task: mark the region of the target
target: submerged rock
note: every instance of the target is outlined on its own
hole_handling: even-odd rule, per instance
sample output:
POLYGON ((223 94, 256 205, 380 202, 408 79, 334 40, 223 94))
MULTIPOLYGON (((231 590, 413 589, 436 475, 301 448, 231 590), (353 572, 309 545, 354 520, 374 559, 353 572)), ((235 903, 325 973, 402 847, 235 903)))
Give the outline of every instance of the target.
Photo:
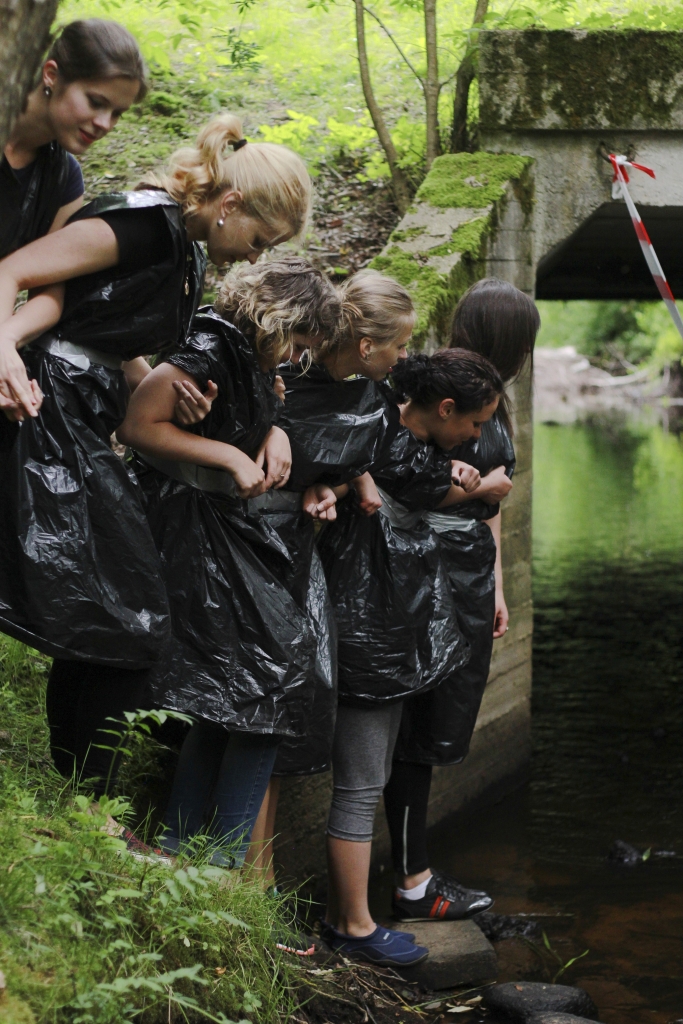
POLYGON ((610 849, 607 856, 608 861, 630 867, 643 862, 643 855, 638 849, 623 841, 617 839, 610 849))
POLYGON ((571 986, 531 982, 501 984, 489 988, 484 995, 483 1004, 487 1009, 494 1011, 499 1018, 510 1021, 514 1024, 531 1024, 542 1012, 547 1015, 554 1014, 575 1015, 593 1021, 597 1020, 597 1009, 585 990, 571 986))
POLYGON ((530 1018, 529 1024, 594 1024, 594 1022, 588 1018, 582 1017, 578 1017, 572 1014, 548 1012, 543 1012, 530 1018))
POLYGON ((520 937, 530 939, 540 939, 542 935, 542 929, 538 922, 532 919, 500 914, 489 912, 484 912, 472 917, 475 922, 490 941, 498 941, 515 937, 520 937))

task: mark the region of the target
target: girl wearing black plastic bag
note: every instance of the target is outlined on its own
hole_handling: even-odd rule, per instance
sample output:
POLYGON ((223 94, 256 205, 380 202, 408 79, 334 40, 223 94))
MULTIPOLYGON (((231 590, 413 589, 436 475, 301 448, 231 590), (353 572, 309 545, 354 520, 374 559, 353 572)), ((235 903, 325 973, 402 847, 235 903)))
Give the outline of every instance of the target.
MULTIPOLYGON (((387 964, 414 964, 428 954, 405 935, 375 925, 367 909, 367 883, 374 811, 388 774, 403 697, 437 683, 448 664, 461 663, 468 652, 459 631, 434 536, 418 523, 394 520, 401 515, 397 501, 374 516, 366 515, 382 503, 365 494, 366 475, 354 483, 360 502, 343 501, 338 507, 337 522, 326 525, 318 542, 339 629, 339 705, 333 752, 334 792, 328 827, 330 903, 324 937, 332 947, 352 957, 387 964)), ((373 398, 372 415, 396 425, 365 470, 375 471, 402 458, 408 468, 398 473, 397 496, 409 502, 411 493, 438 503, 453 497, 450 459, 416 440, 398 421, 398 410, 389 390, 379 383, 394 364, 403 357, 414 323, 414 312, 409 295, 396 282, 369 271, 353 278, 343 289, 346 328, 342 341, 316 350, 318 379, 303 380, 286 405, 291 438, 299 431, 318 440, 334 387, 347 387, 349 374, 363 374, 365 392, 373 398)), ((313 512, 331 518, 324 486, 334 482, 324 477, 305 500, 313 512)), ((342 453, 355 436, 350 413, 338 424, 334 446, 342 453)))
POLYGON ((169 175, 138 191, 100 197, 78 213, 68 226, 15 252, 0 264, 0 405, 23 424, 5 423, 0 440, 2 459, 0 490, 0 629, 56 658, 48 684, 48 713, 54 759, 61 772, 95 778, 95 793, 104 792, 112 756, 92 743, 105 719, 138 707, 149 666, 156 660, 169 634, 168 604, 158 557, 135 479, 111 449, 110 436, 124 418, 131 388, 150 370, 142 355, 182 346, 201 295, 205 261, 198 241, 206 240, 210 259, 219 264, 241 259, 255 261, 263 249, 295 235, 306 223, 310 202, 310 180, 301 160, 283 146, 245 143, 238 118, 224 115, 214 118, 199 134, 197 147, 179 151, 172 160, 169 175), (55 296, 33 298, 12 315, 18 291, 65 281, 63 309, 55 296))
POLYGON ((268 378, 298 333, 317 339, 336 330, 340 304, 328 279, 304 260, 294 257, 231 272, 224 281, 213 309, 206 308, 196 317, 185 348, 154 369, 135 392, 120 436, 137 450, 136 470, 148 500, 149 521, 160 552, 171 608, 174 636, 150 681, 154 705, 191 714, 196 720, 184 743, 165 819, 164 850, 175 854, 207 825, 223 848, 214 851, 212 863, 232 866, 241 865, 281 738, 302 731, 311 705, 315 640, 303 607, 294 601, 283 581, 292 570, 292 556, 268 522, 245 500, 285 486, 292 461, 287 436, 276 424, 280 404, 268 378), (174 426, 175 384, 188 379, 201 390, 213 379, 219 391, 207 418, 191 432, 174 426))
MULTIPOLYGON (((480 437, 453 450, 450 455, 476 468, 481 475, 481 486, 447 509, 426 514, 427 522, 438 532, 444 563, 447 568, 462 627, 472 652, 470 660, 435 690, 411 699, 405 703, 391 778, 383 796, 391 834, 394 865, 399 887, 394 894, 393 911, 400 919, 458 919, 482 911, 481 892, 467 889, 450 876, 430 870, 426 844, 427 814, 432 766, 458 763, 466 756, 489 672, 493 641, 506 633, 508 616, 503 593, 500 545, 500 502, 510 490, 515 461, 507 404, 502 403, 494 417, 483 425, 480 437)), ((489 278, 474 285, 459 302, 453 321, 451 345, 477 352, 491 360, 507 383, 515 379, 532 351, 540 320, 533 300, 508 283, 489 278)), ((427 400, 436 384, 418 358, 396 372, 395 383, 408 401, 403 407, 404 421, 421 436, 430 435, 434 405, 427 400)))
POLYGON ((49 51, 41 69, 40 80, 27 98, 24 108, 15 121, 0 164, 0 258, 40 237, 63 226, 82 204, 84 188, 82 172, 75 156, 84 154, 92 144, 108 134, 121 116, 132 104, 143 99, 147 89, 144 61, 134 38, 124 27, 114 22, 91 19, 71 23, 64 27, 49 51))

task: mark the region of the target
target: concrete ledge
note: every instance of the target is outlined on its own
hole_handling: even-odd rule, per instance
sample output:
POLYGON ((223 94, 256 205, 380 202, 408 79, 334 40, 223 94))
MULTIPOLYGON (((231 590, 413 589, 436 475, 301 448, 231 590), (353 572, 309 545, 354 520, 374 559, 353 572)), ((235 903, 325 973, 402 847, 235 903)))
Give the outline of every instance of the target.
POLYGON ((447 922, 405 922, 401 927, 409 928, 416 936, 415 940, 418 945, 426 946, 430 952, 429 958, 414 967, 400 969, 400 973, 407 981, 416 982, 430 990, 446 989, 469 984, 475 985, 494 980, 497 975, 497 958, 492 945, 473 921, 451 921, 447 922))

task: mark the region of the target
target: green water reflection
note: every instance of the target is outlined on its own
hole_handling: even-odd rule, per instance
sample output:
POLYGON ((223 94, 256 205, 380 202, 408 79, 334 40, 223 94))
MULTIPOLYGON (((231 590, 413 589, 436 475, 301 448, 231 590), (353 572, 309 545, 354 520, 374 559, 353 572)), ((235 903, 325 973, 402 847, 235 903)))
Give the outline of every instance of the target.
POLYGON ((538 566, 539 561, 558 565, 602 559, 630 560, 653 556, 679 556, 683 549, 683 438, 663 431, 659 424, 621 418, 561 427, 538 424, 534 433, 534 555, 538 566))

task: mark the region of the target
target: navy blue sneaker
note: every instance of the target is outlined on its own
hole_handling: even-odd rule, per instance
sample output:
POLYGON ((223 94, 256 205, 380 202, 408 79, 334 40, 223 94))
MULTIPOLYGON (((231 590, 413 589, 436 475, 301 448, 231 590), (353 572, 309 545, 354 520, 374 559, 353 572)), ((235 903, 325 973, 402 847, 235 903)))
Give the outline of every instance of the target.
POLYGON ((339 932, 326 922, 323 929, 323 938, 332 951, 350 959, 373 963, 380 966, 410 966, 420 963, 428 957, 429 953, 427 948, 415 945, 395 931, 379 926, 367 936, 355 937, 339 932))
MULTIPOLYGON (((405 932, 397 928, 385 925, 385 929, 392 932, 406 941, 413 942, 415 938, 415 934, 413 933, 405 932)), ((319 920, 321 935, 324 941, 327 941, 326 936, 326 931, 334 932, 333 927, 321 918, 319 920)))

